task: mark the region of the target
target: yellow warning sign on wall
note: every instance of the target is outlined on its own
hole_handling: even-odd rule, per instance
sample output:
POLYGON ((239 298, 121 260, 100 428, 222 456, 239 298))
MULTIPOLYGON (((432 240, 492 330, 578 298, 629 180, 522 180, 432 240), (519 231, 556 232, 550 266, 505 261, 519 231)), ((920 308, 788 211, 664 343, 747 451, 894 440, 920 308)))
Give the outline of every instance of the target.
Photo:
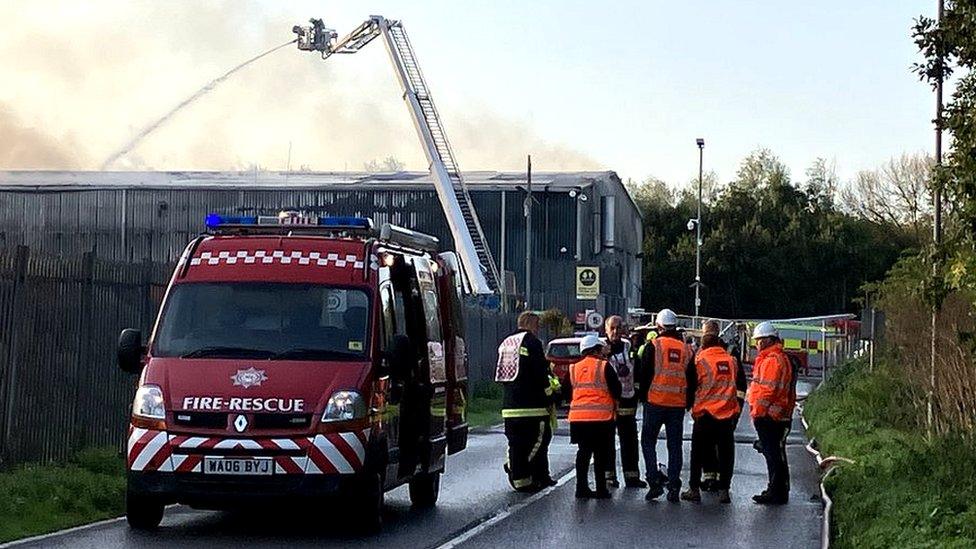
POLYGON ((576 298, 579 300, 596 300, 600 292, 600 268, 591 266, 577 266, 576 273, 576 298))

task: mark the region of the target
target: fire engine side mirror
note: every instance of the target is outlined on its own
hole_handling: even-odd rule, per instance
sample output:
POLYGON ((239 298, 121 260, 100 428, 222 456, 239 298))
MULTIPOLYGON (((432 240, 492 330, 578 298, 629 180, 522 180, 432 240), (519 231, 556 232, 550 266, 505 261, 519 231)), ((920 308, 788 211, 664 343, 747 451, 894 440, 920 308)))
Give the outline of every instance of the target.
POLYGON ((142 356, 144 352, 141 331, 137 329, 124 329, 121 333, 119 337, 117 352, 117 359, 120 369, 128 373, 139 373, 142 368, 142 356))

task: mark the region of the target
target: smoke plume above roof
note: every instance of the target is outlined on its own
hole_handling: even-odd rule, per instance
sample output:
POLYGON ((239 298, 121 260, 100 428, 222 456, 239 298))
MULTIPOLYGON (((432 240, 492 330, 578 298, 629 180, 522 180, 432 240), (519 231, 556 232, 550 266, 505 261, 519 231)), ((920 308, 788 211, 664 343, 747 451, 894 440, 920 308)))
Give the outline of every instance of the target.
MULTIPOLYGON (((289 30, 295 22, 252 0, 213 2, 89 2, 42 0, 29 3, 0 2, 0 83, 0 169, 52 169, 93 170, 150 123, 232 66, 292 37, 289 30)), ((286 48, 241 70, 169 120, 112 165, 116 169, 147 170, 226 170, 263 169, 361 170, 367 162, 394 156, 408 169, 426 169, 427 164, 382 45, 376 43, 354 56, 335 56, 324 62, 315 55, 286 48)), ((585 154, 538 137, 526 123, 506 119, 482 108, 448 109, 440 105, 445 125, 462 169, 523 170, 526 154, 532 154, 534 168, 553 170, 587 170, 601 167, 585 154)), ((430 82, 436 98, 450 95, 462 82, 430 82)), ((426 52, 417 51, 422 63, 426 52)))

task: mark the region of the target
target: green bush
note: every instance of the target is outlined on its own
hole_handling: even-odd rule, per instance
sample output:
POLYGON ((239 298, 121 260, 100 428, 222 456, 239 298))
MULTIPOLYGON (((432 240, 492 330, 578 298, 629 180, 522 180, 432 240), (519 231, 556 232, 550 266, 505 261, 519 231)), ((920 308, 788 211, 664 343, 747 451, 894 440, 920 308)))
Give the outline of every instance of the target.
POLYGON ((863 361, 854 361, 836 371, 826 384, 810 396, 803 411, 810 422, 810 435, 816 438, 824 456, 837 455, 855 460, 854 465, 844 465, 829 478, 827 487, 835 504, 833 514, 835 542, 838 547, 976 547, 976 448, 959 438, 943 437, 928 441, 916 421, 917 413, 908 397, 912 390, 911 383, 890 358, 882 358, 871 373, 863 361))
POLYGON ((0 537, 0 542, 52 531, 121 515, 124 511, 124 497, 125 487, 124 462, 116 449, 102 448, 82 451, 66 464, 25 465, 0 474, 0 537))

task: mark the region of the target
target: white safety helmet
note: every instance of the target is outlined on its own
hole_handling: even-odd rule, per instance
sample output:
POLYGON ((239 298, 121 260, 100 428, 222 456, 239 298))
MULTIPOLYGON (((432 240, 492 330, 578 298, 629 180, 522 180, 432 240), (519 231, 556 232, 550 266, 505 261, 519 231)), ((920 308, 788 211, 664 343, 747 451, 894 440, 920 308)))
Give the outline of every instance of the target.
POLYGON ((753 331, 752 339, 757 339, 767 337, 778 337, 779 335, 778 331, 771 321, 765 321, 756 325, 753 331))
POLYGON ((590 334, 583 337, 580 342, 580 354, 584 353, 586 350, 591 349, 595 347, 599 347, 604 345, 603 341, 596 335, 590 334))
POLYGON ((677 316, 672 310, 665 308, 660 311, 657 315, 655 321, 658 326, 667 327, 673 327, 677 325, 677 316))

